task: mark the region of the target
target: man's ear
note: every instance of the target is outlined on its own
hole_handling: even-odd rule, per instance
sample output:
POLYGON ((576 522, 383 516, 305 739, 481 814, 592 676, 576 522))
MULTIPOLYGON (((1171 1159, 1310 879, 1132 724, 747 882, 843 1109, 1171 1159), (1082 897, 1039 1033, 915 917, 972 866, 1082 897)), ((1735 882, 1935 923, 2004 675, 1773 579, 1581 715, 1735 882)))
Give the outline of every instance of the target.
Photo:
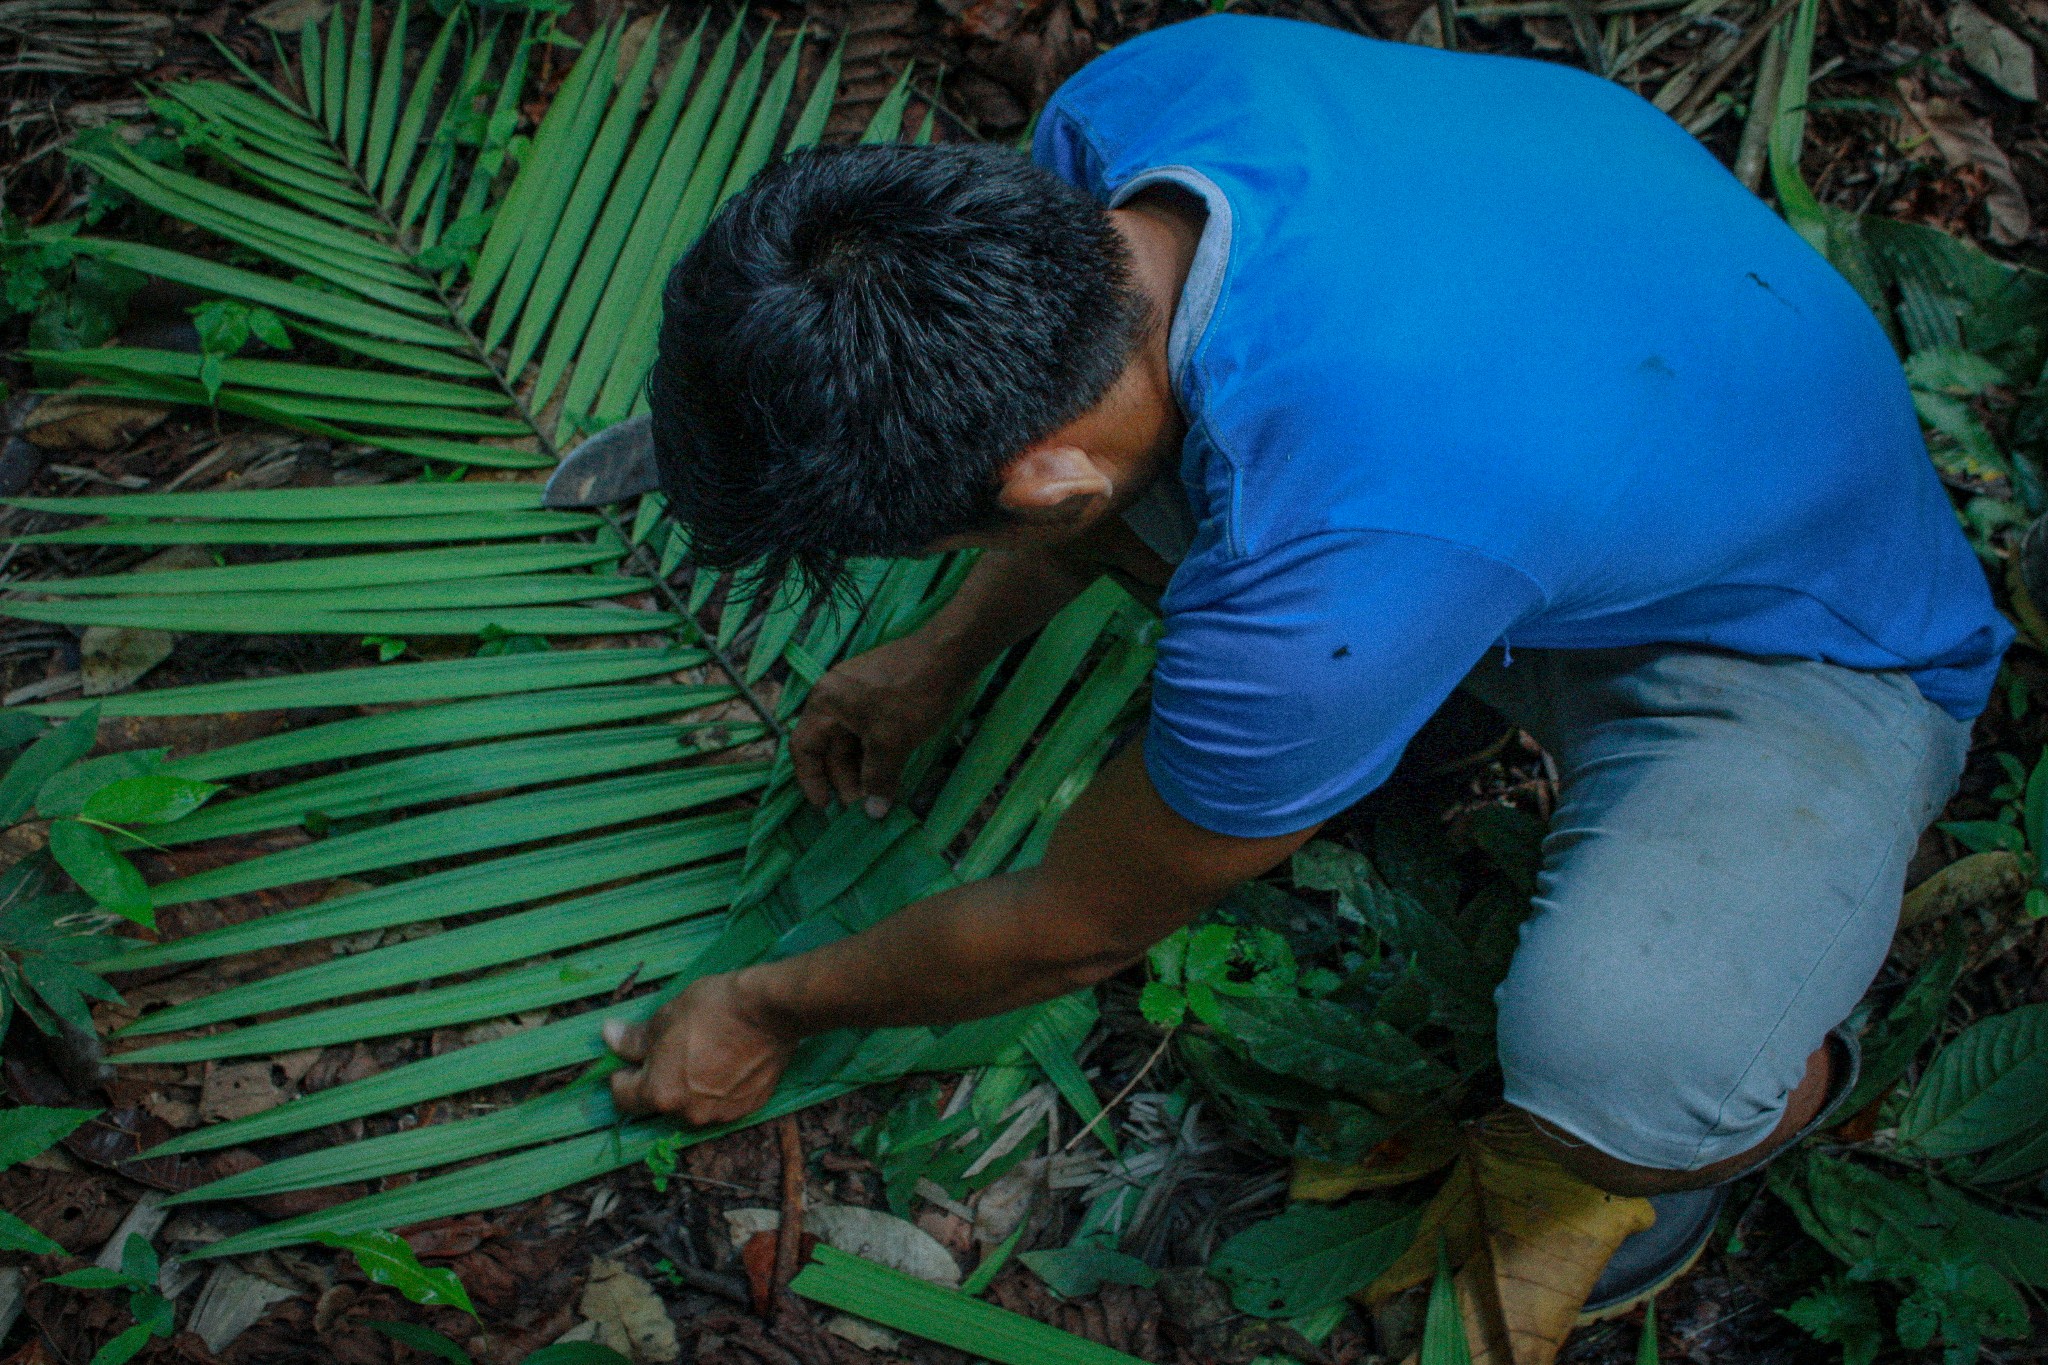
POLYGON ((1049 442, 1029 447, 1004 470, 997 502, 1007 512, 1025 521, 1061 522, 1083 517, 1101 502, 1107 502, 1114 490, 1111 478, 1086 452, 1074 446, 1049 442))

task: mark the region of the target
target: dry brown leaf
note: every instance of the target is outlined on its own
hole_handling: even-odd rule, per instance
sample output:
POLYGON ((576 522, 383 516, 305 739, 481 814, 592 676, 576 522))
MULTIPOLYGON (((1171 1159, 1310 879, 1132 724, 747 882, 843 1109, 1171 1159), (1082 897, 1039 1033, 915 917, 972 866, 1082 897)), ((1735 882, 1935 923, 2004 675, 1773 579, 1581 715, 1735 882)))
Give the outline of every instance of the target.
POLYGON ((649 1283, 616 1262, 602 1259, 592 1262, 589 1281, 578 1305, 578 1312, 597 1328, 591 1339, 629 1357, 637 1365, 653 1365, 680 1360, 681 1350, 676 1331, 661 1301, 649 1283))
POLYGON ((80 637, 80 656, 81 692, 89 697, 110 695, 124 691, 171 655, 176 639, 171 632, 143 628, 91 626, 80 637))
POLYGON ((297 1083, 319 1058, 322 1050, 315 1048, 280 1054, 264 1061, 208 1065, 199 1102, 200 1116, 209 1121, 226 1121, 271 1109, 294 1097, 297 1083))
POLYGON ((115 451, 168 418, 170 407, 147 403, 101 399, 84 394, 60 393, 43 400, 23 421, 23 436, 44 450, 89 449, 106 452, 115 451))
POLYGON ((1360 1191, 1400 1186, 1436 1172, 1456 1159, 1460 1151, 1457 1128, 1447 1119, 1437 1116, 1377 1145, 1361 1163, 1335 1164, 1304 1158, 1296 1160, 1288 1197, 1298 1201, 1331 1202, 1360 1191))
POLYGON ((1946 21, 1949 32, 1968 64, 2005 93, 2032 103, 2038 99, 2034 54, 2026 42, 1975 5, 1962 0, 1949 10, 1946 21))
MULTIPOLYGON (((858 1206, 822 1204, 805 1208, 803 1230, 820 1242, 931 1283, 956 1286, 961 1280, 960 1266, 946 1248, 922 1228, 887 1213, 858 1206)), ((780 1228, 781 1211, 767 1208, 737 1208, 724 1213, 728 1233, 735 1248, 743 1248, 756 1237, 780 1228)))
POLYGON ((1960 103, 1943 97, 1915 99, 1909 86, 1901 84, 1900 91, 1906 113, 1903 143, 1923 140, 1931 144, 1951 168, 1977 167, 1991 184, 1985 203, 1990 239, 1999 245, 2012 246, 2024 241, 2032 231, 2031 211, 2007 156, 1994 137, 1988 120, 1971 115, 1960 103))
POLYGON ((1610 1195, 1570 1175, 1551 1158, 1524 1115, 1503 1111, 1461 1129, 1458 1163, 1426 1211, 1412 1248, 1364 1293, 1369 1302, 1379 1303, 1433 1275, 1440 1238, 1460 1268, 1457 1278, 1474 1365, 1549 1365, 1560 1349, 1594 1283, 1623 1239, 1655 1222, 1649 1201, 1610 1195))
MULTIPOLYGON (((87 697, 113 694, 124 691, 171 655, 177 636, 167 631, 125 627, 89 626, 80 638, 81 690, 87 697)), ((149 573, 211 567, 217 562, 204 546, 173 546, 138 564, 132 572, 149 573)))
POLYGON ((657 14, 650 13, 642 16, 629 24, 620 38, 615 68, 615 79, 623 81, 634 65, 647 39, 654 31, 657 14))

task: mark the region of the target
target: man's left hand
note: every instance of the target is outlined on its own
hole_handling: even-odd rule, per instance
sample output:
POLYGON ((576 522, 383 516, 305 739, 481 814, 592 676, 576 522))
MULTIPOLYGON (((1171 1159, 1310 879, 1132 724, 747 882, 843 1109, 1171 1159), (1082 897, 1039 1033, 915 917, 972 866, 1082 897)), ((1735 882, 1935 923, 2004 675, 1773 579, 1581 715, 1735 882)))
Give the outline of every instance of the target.
POLYGON ((610 1020, 603 1031, 607 1046, 630 1065, 612 1074, 610 1082, 616 1105, 626 1113, 661 1113, 698 1127, 739 1120, 759 1108, 770 1098, 796 1045, 758 1019, 732 972, 699 979, 642 1025, 610 1020))

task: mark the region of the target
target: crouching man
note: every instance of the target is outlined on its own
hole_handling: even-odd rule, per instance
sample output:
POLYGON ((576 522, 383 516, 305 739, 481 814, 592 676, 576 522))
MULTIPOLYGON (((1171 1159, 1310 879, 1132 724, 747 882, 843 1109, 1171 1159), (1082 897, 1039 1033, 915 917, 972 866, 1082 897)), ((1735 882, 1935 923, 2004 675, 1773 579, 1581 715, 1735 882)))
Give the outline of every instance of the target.
POLYGON ((1852 1080, 1854 1046, 1835 1033, 1887 955, 1909 851, 1949 794, 2009 636, 1929 463, 1888 341, 1853 289, 1677 125, 1623 88, 1553 65, 1393 45, 1281 20, 1214 16, 1151 33, 1102 56, 1054 96, 1029 159, 1003 149, 874 147, 812 152, 770 169, 728 205, 671 279, 652 399, 660 482, 705 562, 793 568, 825 583, 853 556, 985 550, 957 597, 915 634, 839 665, 814 690, 792 745, 808 796, 886 811, 903 761, 986 662, 1045 622, 1107 567, 1164 593, 1150 727, 1105 767, 1062 822, 1040 866, 937 895, 830 947, 695 983, 645 1028, 616 1030, 619 1102, 710 1124, 759 1107, 800 1039, 833 1028, 945 1023, 1010 1010, 1107 978, 1383 782, 1414 731, 1462 684, 1541 740, 1563 776, 1538 892, 1498 1006, 1506 1100, 1530 1114, 1565 1166, 1610 1192, 1651 1195, 1660 1217, 1619 1252, 1589 1306, 1625 1305, 1683 1270, 1711 1229, 1724 1186, 1814 1125, 1852 1080))

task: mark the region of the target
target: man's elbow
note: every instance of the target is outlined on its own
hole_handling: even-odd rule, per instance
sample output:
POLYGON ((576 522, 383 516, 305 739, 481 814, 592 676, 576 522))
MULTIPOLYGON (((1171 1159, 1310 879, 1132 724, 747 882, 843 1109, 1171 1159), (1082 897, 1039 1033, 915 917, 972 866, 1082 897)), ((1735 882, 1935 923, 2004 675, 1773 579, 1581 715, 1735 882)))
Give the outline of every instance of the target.
POLYGON ((1149 948, 1195 917, 1203 903, 1177 904, 1180 899, 1155 888, 1105 887, 1056 883, 1042 874, 1036 877, 1026 873, 1025 896, 1016 904, 1011 943, 1067 992, 1095 986, 1142 960, 1149 948))
POLYGON ((1143 959, 1147 945, 1134 948, 1122 945, 1081 955, 1065 956, 1049 964, 1053 975, 1064 984, 1064 994, 1095 987, 1143 959))

